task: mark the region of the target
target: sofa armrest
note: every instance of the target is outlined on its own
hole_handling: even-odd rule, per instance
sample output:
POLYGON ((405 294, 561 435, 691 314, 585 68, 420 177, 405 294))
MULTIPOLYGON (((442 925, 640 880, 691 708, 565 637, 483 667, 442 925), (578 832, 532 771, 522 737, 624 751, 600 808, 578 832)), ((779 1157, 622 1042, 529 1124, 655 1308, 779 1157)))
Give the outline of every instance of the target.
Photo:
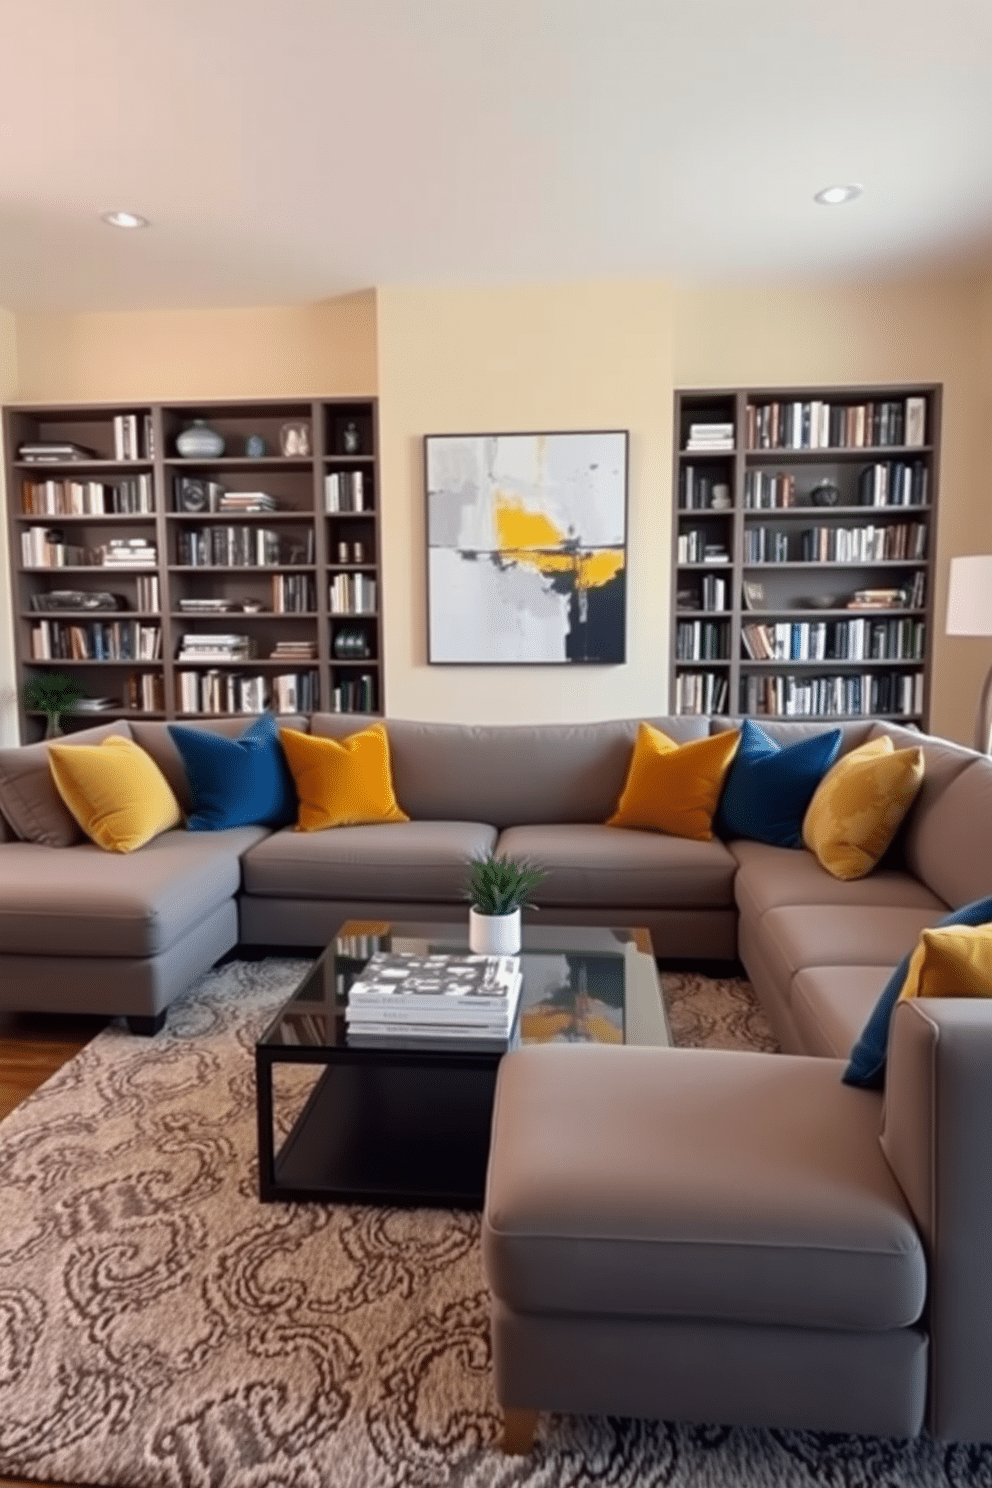
POLYGON ((918 999, 897 1004, 890 1034, 881 1145, 912 1209, 928 1252, 928 1308, 931 1343, 930 1426, 935 1435, 951 1440, 992 1441, 992 1276, 989 1263, 992 1225, 992 1001, 981 999, 918 999))

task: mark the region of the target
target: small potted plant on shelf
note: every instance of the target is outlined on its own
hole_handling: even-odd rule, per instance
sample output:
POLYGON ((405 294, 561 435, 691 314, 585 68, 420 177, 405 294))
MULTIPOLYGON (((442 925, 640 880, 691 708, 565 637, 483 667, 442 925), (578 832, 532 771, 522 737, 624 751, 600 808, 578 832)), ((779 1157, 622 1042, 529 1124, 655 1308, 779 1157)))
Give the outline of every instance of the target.
POLYGON ((29 679, 24 688, 24 701, 28 710, 44 712, 47 722, 45 738, 53 738, 60 736, 62 732, 60 721, 62 714, 72 711, 84 695, 81 689, 71 677, 58 673, 50 673, 29 679))
POLYGON ((517 862, 490 854, 470 859, 465 895, 470 902, 469 939, 471 951, 483 954, 515 954, 521 948, 521 907, 537 908, 528 902, 528 895, 547 875, 547 870, 526 862, 517 862))

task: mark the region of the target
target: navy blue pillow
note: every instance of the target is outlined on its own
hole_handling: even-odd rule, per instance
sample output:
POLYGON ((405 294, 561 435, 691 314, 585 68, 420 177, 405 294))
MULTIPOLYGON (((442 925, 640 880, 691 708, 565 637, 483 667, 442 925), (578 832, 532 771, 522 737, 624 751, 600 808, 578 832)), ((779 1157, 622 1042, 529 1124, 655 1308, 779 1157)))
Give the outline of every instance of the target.
MULTIPOLYGON (((911 950, 897 968, 883 990, 858 1041, 853 1048, 848 1065, 842 1077, 844 1083, 862 1088, 881 1090, 884 1086, 888 1037, 891 1018, 909 969, 911 950)), ((942 919, 935 928, 963 925, 971 926, 992 923, 992 896, 963 906, 942 919)))
POLYGON ((801 847, 803 818, 817 786, 838 755, 842 738, 841 730, 836 729, 806 738, 782 748, 748 717, 742 723, 739 745, 722 794, 717 819, 718 832, 725 837, 743 837, 785 847, 801 847))
POLYGON ((279 739, 275 718, 270 714, 263 714, 237 740, 171 723, 167 726, 185 764, 193 799, 193 810, 186 823, 191 831, 214 831, 242 825, 285 826, 297 820, 297 794, 279 739))

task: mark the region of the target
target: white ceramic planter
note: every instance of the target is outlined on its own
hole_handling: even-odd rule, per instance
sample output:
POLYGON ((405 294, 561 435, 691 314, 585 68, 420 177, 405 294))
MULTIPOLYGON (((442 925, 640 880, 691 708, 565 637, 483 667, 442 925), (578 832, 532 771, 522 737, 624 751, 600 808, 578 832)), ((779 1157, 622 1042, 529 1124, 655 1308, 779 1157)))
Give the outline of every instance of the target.
POLYGON ((504 955, 516 954, 521 948, 521 912, 519 908, 509 914, 492 916, 479 913, 472 907, 469 914, 469 947, 475 954, 504 955))

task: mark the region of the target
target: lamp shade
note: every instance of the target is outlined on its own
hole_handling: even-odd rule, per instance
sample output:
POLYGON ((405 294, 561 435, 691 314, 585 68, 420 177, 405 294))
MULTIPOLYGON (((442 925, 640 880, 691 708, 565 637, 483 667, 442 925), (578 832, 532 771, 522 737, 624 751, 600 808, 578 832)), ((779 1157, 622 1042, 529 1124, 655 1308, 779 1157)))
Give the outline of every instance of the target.
POLYGON ((952 558, 950 564, 946 628, 947 635, 970 636, 992 636, 992 555, 974 555, 952 558))

